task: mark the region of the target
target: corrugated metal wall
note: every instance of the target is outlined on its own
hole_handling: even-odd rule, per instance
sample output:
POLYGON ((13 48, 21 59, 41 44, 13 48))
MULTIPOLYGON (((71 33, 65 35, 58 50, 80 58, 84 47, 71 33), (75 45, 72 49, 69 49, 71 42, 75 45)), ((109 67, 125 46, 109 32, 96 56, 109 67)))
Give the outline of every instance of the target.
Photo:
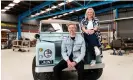
POLYGON ((127 37, 131 38, 129 37, 133 38, 133 19, 129 19, 131 20, 124 20, 118 21, 117 25, 118 23, 117 32, 117 37, 129 38, 127 37))
POLYGON ((14 15, 8 14, 1 13, 1 21, 6 22, 18 23, 17 22, 17 17, 19 17, 14 15))

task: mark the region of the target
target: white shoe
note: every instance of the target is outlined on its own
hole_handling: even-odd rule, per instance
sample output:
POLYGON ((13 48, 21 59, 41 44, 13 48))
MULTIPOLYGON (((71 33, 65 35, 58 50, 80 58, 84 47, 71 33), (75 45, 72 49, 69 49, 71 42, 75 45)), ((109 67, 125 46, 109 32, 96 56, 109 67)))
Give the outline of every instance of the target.
POLYGON ((98 47, 94 47, 95 52, 96 56, 99 56, 100 55, 100 51, 98 47))
POLYGON ((92 60, 90 64, 90 66, 94 66, 96 64, 96 60, 92 60))

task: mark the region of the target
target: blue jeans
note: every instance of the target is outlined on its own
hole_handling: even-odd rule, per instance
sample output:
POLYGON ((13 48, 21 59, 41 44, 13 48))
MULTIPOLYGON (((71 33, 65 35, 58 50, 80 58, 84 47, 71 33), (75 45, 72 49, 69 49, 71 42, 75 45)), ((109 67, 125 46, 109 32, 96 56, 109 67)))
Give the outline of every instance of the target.
POLYGON ((86 44, 86 50, 85 61, 86 59, 87 63, 90 63, 91 60, 96 60, 96 54, 95 56, 94 46, 95 46, 99 47, 100 45, 99 41, 95 33, 91 35, 89 35, 85 33, 84 32, 84 37, 86 44))
POLYGON ((95 33, 93 34, 89 35, 85 33, 84 32, 84 36, 85 40, 88 44, 89 45, 94 47, 95 46, 99 47, 100 45, 100 43, 95 33))

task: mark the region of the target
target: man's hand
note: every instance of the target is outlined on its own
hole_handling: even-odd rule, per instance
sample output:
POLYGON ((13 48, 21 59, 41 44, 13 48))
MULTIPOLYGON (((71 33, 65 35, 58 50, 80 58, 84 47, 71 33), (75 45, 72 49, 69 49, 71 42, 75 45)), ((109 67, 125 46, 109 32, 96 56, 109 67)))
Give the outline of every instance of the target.
POLYGON ((72 62, 72 66, 75 67, 77 63, 76 62, 72 62))
POLYGON ((67 64, 69 69, 71 69, 73 66, 72 62, 69 60, 67 60, 67 64))

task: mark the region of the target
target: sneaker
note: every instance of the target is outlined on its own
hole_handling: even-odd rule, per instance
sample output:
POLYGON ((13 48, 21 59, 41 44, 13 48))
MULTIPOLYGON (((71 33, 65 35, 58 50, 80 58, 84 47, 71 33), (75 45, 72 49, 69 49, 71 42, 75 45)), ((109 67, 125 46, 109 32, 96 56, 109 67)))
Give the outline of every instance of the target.
POLYGON ((90 66, 94 66, 96 64, 96 60, 92 60, 90 64, 90 66))
POLYGON ((98 47, 94 47, 96 56, 99 56, 100 55, 100 51, 98 47))

